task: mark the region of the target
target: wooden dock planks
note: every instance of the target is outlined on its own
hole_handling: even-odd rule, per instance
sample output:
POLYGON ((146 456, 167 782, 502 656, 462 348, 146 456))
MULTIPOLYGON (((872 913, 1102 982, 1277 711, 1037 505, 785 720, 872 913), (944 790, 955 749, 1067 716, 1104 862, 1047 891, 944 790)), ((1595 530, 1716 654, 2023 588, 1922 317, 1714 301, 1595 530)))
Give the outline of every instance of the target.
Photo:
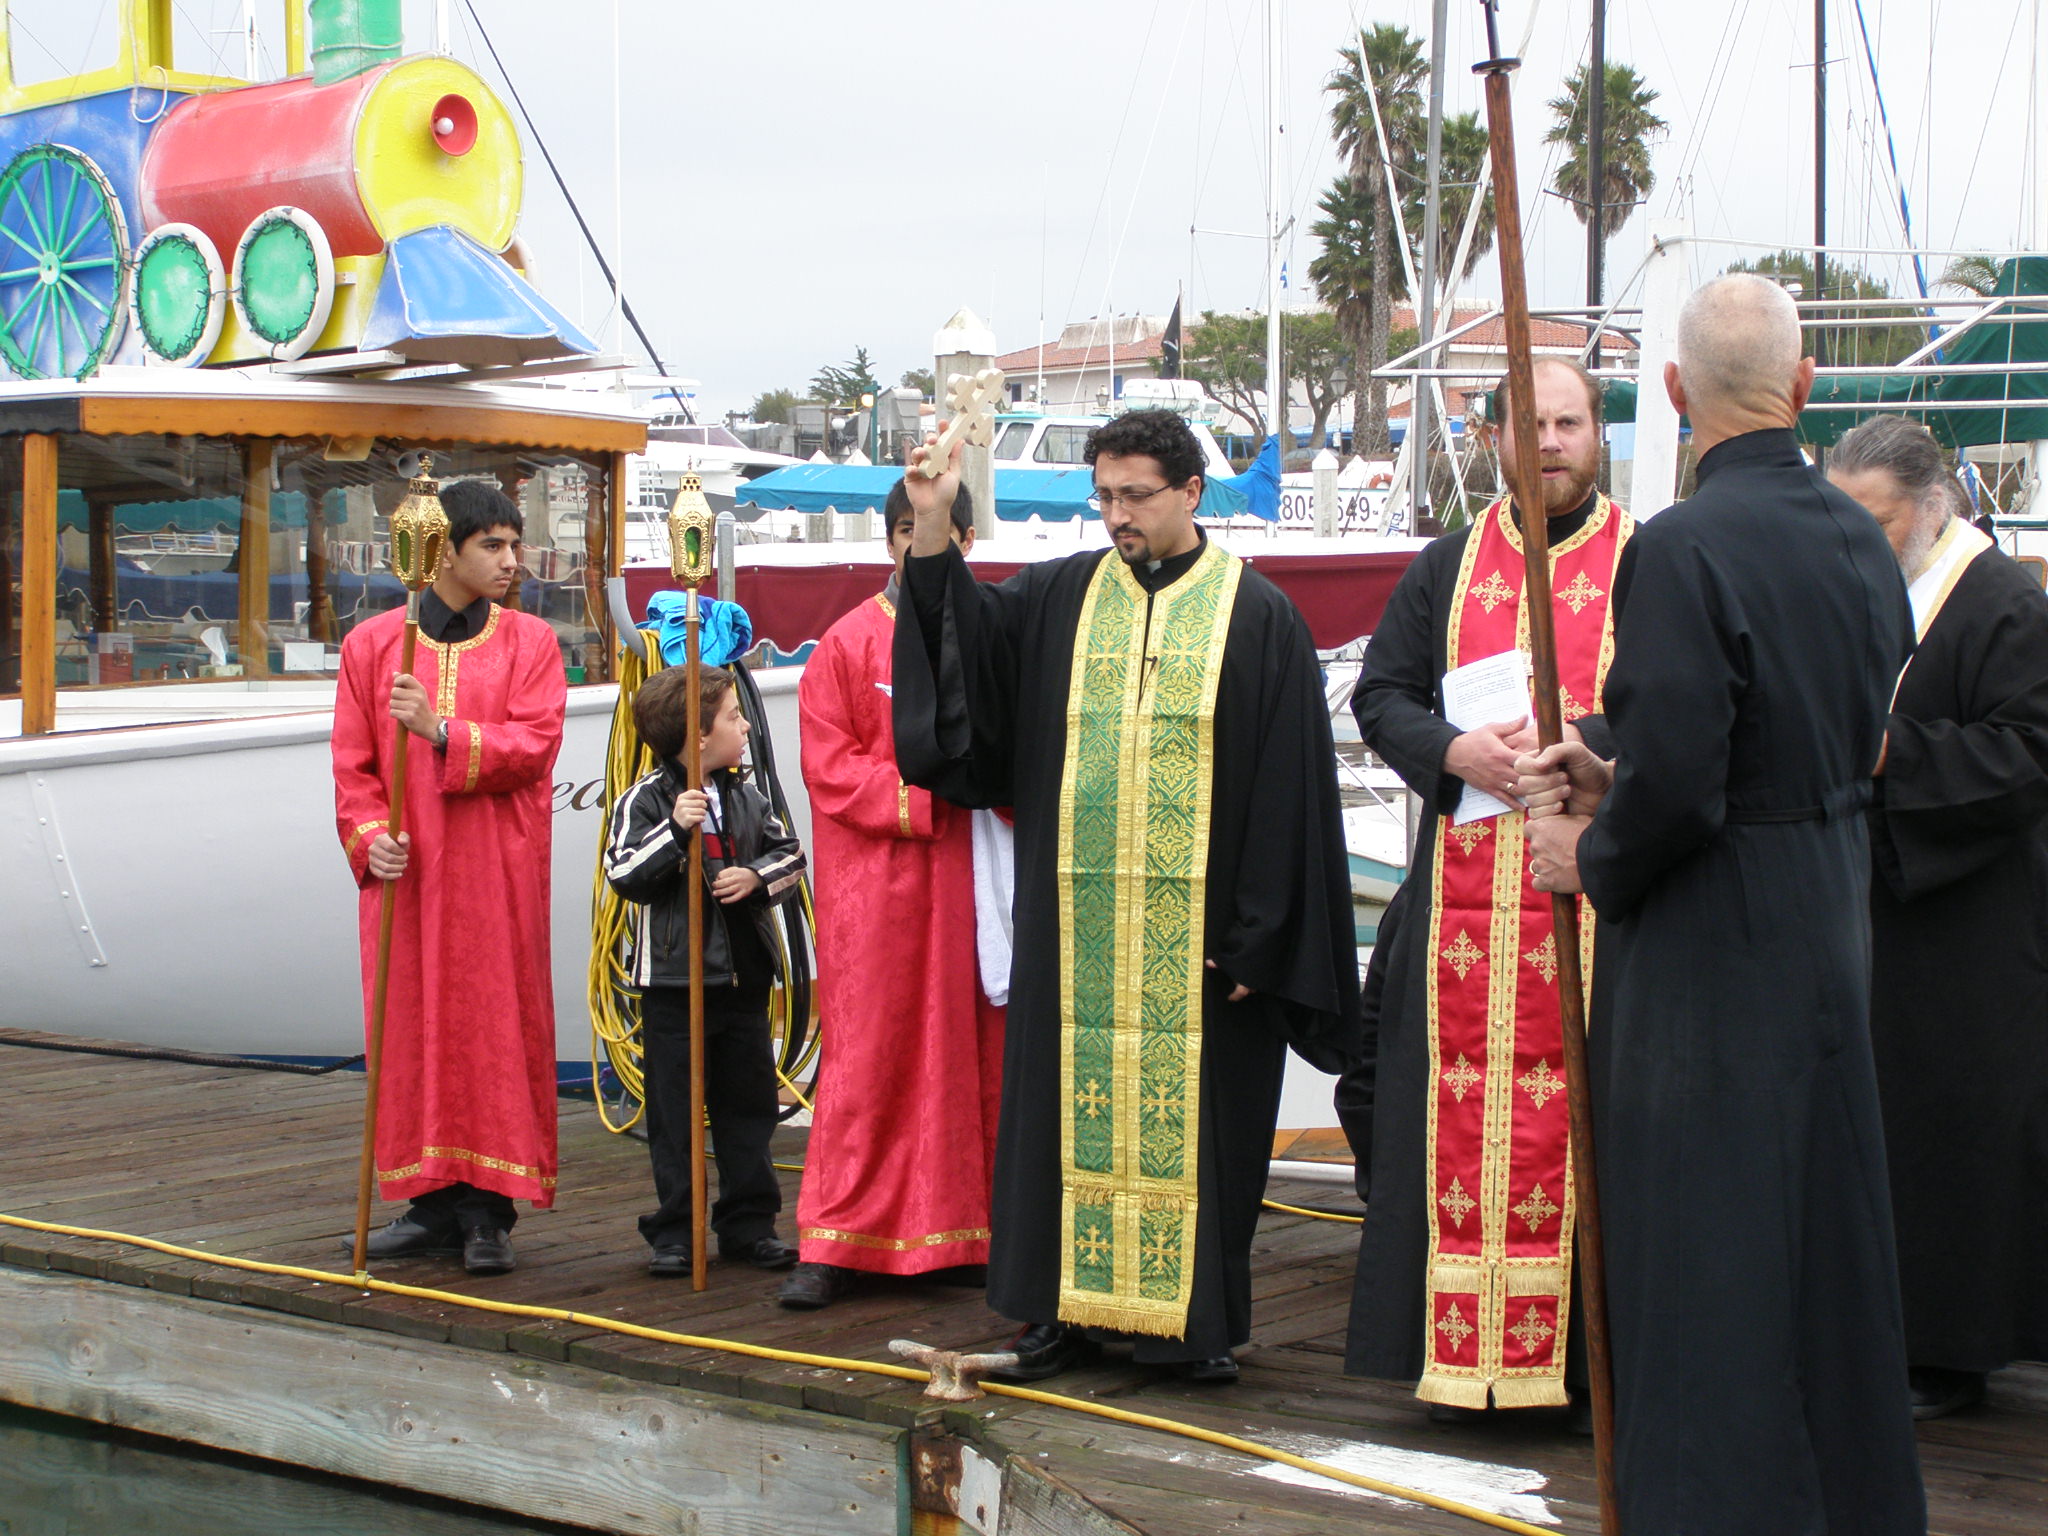
MULTIPOLYGON (((1006 1465, 1003 1522, 1010 1534, 1477 1532, 1482 1526, 1423 1508, 1276 1480, 1233 1452, 998 1396, 940 1411, 909 1382, 623 1337, 580 1323, 512 1317, 306 1279, 254 1275, 134 1248, 0 1227, 0 1397, 110 1422, 109 1402, 134 1388, 155 1430, 263 1455, 291 1425, 326 1425, 348 1464, 310 1463, 548 1518, 628 1530, 686 1527, 637 1523, 664 1499, 700 1500, 695 1529, 795 1532, 900 1528, 907 1437, 949 1430, 1006 1465), (407 1454, 423 1423, 446 1426, 495 1399, 505 1418, 467 1453, 407 1454), (402 1435, 389 1415, 391 1382, 454 1384, 402 1435), (505 1396, 539 1382, 564 1409, 556 1429, 539 1436, 505 1396), (836 1503, 818 1490, 865 1489, 836 1503)), ((0 1214, 143 1235, 266 1261, 344 1271, 361 1076, 307 1077, 17 1048, 0 1029, 8 1155, 0 1165, 0 1214)), ((1364 1445, 1473 1465, 1526 1470, 1546 1511, 1568 1531, 1593 1529, 1590 1453, 1551 1413, 1520 1414, 1478 1426, 1431 1426, 1406 1389, 1340 1374, 1357 1227, 1269 1212, 1254 1252, 1254 1335, 1239 1386, 1218 1391, 1180 1384, 1117 1356, 1045 1384, 1049 1389, 1290 1447, 1364 1445)), ((1012 1328, 966 1287, 878 1280, 822 1312, 787 1312, 772 1301, 779 1276, 714 1262, 707 1292, 647 1276, 633 1218, 652 1200, 643 1143, 604 1132, 591 1106, 564 1100, 559 1204, 521 1217, 514 1274, 473 1280, 448 1260, 380 1266, 382 1279, 825 1355, 884 1361, 893 1336, 966 1347, 999 1343, 1012 1328)), ((2048 1368, 2027 1366, 1998 1374, 1986 1410, 1924 1427, 1921 1439, 1935 1530, 1960 1536, 2048 1529, 2048 1368)), ((1275 1187, 1288 1203, 1356 1209, 1343 1185, 1275 1187)), ((778 1160, 801 1162, 801 1133, 784 1134, 778 1160)), ((789 1174, 783 1233, 792 1234, 796 1175, 789 1174)))

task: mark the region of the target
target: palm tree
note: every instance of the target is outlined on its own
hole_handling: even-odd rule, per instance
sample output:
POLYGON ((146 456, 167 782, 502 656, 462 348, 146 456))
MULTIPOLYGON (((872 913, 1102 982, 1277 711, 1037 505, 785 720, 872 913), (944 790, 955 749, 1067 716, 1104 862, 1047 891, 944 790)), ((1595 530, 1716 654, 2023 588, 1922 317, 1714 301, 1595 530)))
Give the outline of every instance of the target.
MULTIPOLYGON (((1439 236, 1436 266, 1440 281, 1448 281, 1462 227, 1490 153, 1489 134, 1476 111, 1445 118, 1441 126, 1439 236)), ((1495 238, 1495 206, 1490 182, 1465 262, 1456 277, 1469 277, 1481 259, 1492 250, 1495 238)), ((1419 256, 1422 227, 1418 214, 1414 227, 1419 256)))
MULTIPOLYGON (((1332 309, 1341 335, 1350 347, 1352 362, 1350 376, 1355 398, 1363 399, 1366 360, 1369 356, 1370 300, 1373 283, 1371 203, 1347 175, 1338 175, 1317 204, 1325 216, 1311 226, 1311 234, 1321 242, 1321 250, 1310 262, 1309 275, 1319 297, 1332 309)), ((1354 410, 1353 443, 1358 443, 1359 418, 1354 410)))
MULTIPOLYGON (((1650 110, 1659 96, 1629 64, 1605 64, 1602 187, 1598 199, 1603 208, 1600 235, 1603 248, 1654 186, 1649 144, 1665 133, 1668 124, 1650 110)), ((1555 119, 1544 142, 1567 146, 1567 154, 1554 175, 1552 189, 1569 201, 1582 224, 1590 223, 1595 196, 1590 187, 1589 142, 1589 97, 1586 65, 1579 65, 1565 82, 1564 93, 1548 104, 1555 119)))
POLYGON ((1995 293, 2002 266, 1997 258, 1989 254, 1965 254, 1952 259, 1936 280, 1938 286, 1960 289, 1988 299, 1995 293))
POLYGON ((1420 40, 1405 27, 1382 23, 1360 33, 1357 46, 1339 49, 1341 65, 1327 80, 1325 89, 1335 97, 1331 111, 1333 138, 1348 161, 1348 178, 1355 193, 1371 211, 1367 249, 1371 272, 1365 345, 1354 356, 1353 379, 1367 384, 1357 395, 1352 442, 1357 451, 1385 455, 1391 446, 1387 425, 1385 380, 1369 379, 1371 363, 1385 358, 1397 277, 1392 263, 1394 214, 1386 194, 1386 162, 1382 159, 1373 108, 1376 101, 1395 176, 1414 170, 1425 113, 1418 89, 1429 71, 1420 40))

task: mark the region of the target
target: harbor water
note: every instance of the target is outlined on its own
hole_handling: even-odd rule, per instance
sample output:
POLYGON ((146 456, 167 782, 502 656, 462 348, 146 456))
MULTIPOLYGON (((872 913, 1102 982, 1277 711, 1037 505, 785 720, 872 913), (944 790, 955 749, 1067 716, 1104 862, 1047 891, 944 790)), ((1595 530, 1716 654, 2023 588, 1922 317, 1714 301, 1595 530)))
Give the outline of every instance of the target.
POLYGON ((483 1510, 145 1436, 107 1430, 97 1425, 0 1404, 0 1532, 7 1536, 345 1536, 506 1536, 510 1533, 568 1533, 572 1528, 498 1516, 483 1510))

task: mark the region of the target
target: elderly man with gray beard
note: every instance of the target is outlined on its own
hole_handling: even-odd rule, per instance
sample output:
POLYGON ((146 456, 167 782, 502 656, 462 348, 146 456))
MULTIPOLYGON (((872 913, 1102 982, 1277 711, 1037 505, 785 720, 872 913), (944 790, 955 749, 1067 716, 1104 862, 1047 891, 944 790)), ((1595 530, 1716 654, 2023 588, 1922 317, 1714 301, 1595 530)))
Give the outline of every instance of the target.
POLYGON ((1964 497, 1927 428, 1897 416, 1879 416, 1846 434, 1829 459, 1829 480, 1870 509, 1892 544, 1908 585, 1918 643, 1894 699, 1868 823, 1872 856, 1872 1036, 1883 1107, 1914 1415, 1934 1418, 1982 1399, 1986 1375, 2015 1359, 2048 1359, 2048 883, 2048 594, 1958 513, 1964 497))
POLYGON ((1912 1428, 1880 1110, 1869 1036, 1869 850, 1862 822, 1893 689, 1911 643, 1908 604, 1890 548, 1865 511, 1807 464, 1791 430, 1812 387, 1793 302, 1777 284, 1745 274, 1712 281, 1687 300, 1665 386, 1675 408, 1690 415, 1699 460, 1697 493, 1642 525, 1617 568, 1615 654, 1604 694, 1616 760, 1569 741, 1517 764, 1537 888, 1585 891, 1598 915, 1589 1047, 1616 1391, 1615 1465, 1624 1531, 1674 1536, 1922 1536, 1926 1517, 1912 1428))

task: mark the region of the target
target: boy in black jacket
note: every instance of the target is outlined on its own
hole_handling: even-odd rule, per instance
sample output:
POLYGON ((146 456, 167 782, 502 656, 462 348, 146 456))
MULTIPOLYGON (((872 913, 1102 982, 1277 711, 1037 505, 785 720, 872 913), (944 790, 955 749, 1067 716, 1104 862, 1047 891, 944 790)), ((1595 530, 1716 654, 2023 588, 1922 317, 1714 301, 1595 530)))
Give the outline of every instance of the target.
POLYGON ((623 898, 639 904, 632 947, 633 981, 641 990, 647 1131, 659 1209, 638 1222, 651 1251, 650 1274, 677 1278, 691 1272, 688 848, 690 831, 703 824, 707 893, 703 942, 706 1098, 721 1191, 709 1217, 722 1257, 770 1270, 790 1267, 798 1255, 773 1232, 782 1199, 768 1149, 779 1102, 765 1006, 777 965, 768 909, 795 894, 804 865, 803 851, 760 792, 736 774, 749 733, 729 671, 711 666, 700 669, 701 760, 707 789, 687 791, 679 758, 685 744, 687 671, 673 666, 650 677, 633 698, 636 727, 662 761, 621 797, 612 814, 605 855, 606 877, 623 898))

